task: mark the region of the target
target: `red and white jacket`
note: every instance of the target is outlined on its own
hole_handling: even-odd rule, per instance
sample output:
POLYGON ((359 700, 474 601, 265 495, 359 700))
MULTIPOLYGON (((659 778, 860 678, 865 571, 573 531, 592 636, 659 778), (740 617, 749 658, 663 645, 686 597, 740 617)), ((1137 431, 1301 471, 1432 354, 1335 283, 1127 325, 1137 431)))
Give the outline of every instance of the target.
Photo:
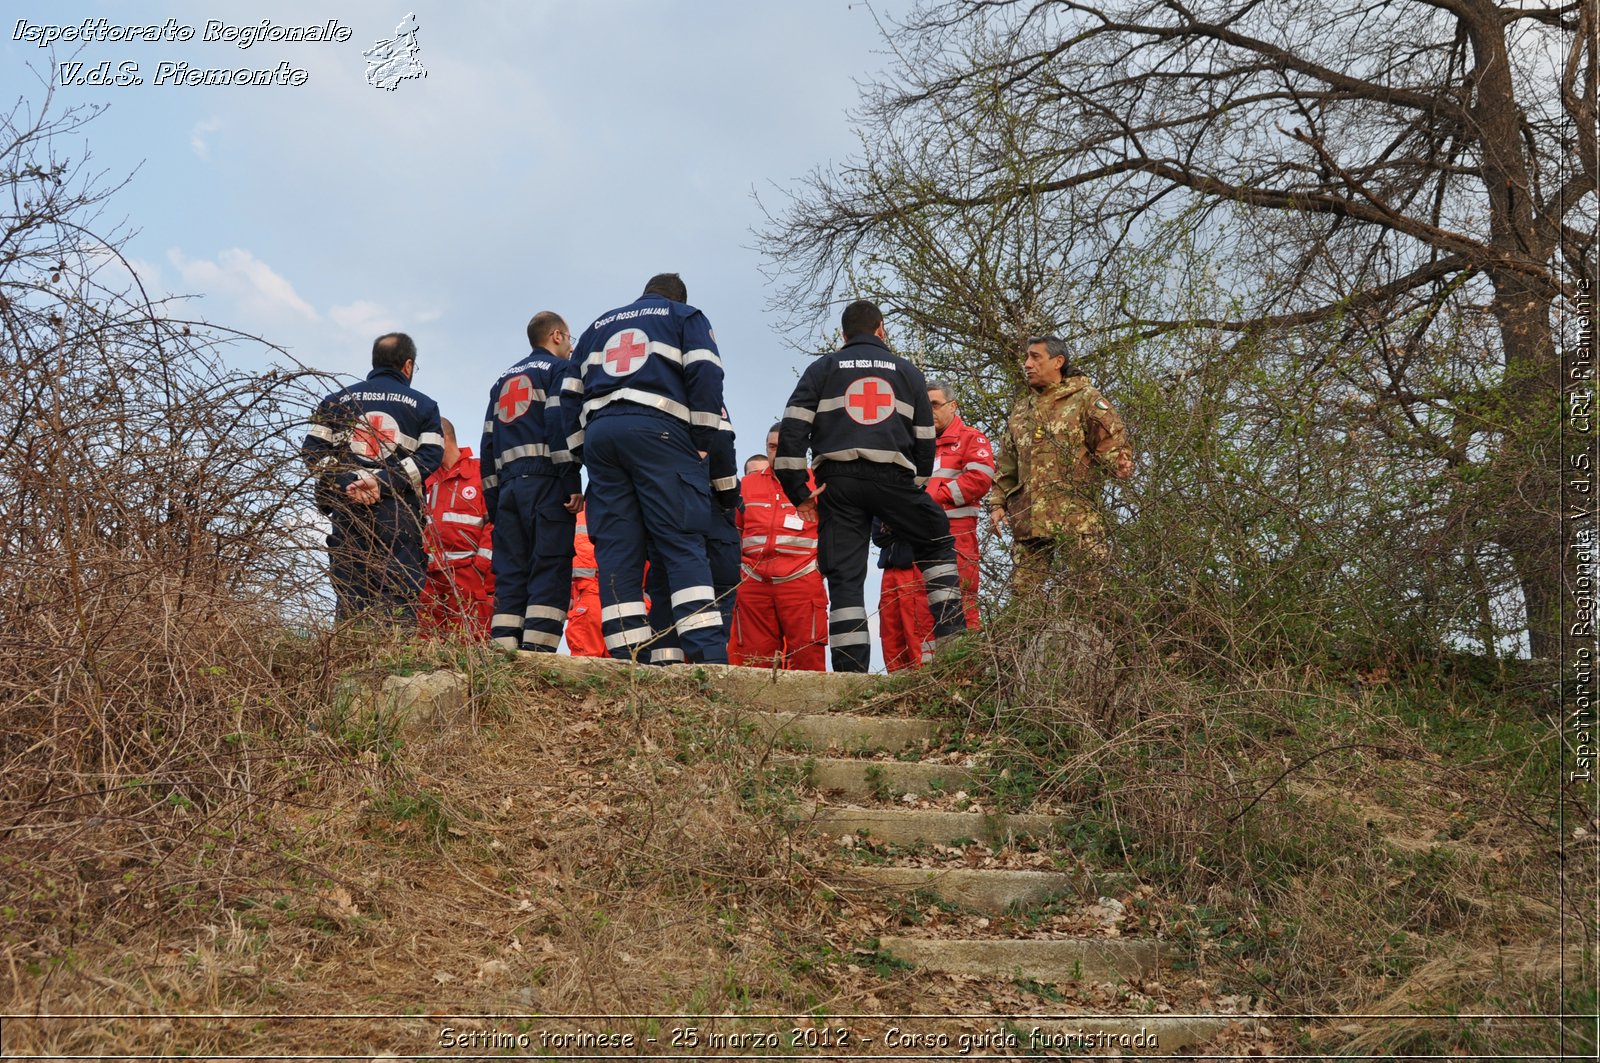
POLYGON ((490 575, 492 558, 492 529, 486 518, 486 510, 478 460, 472 456, 470 448, 462 448, 457 462, 448 468, 439 468, 426 480, 425 499, 428 512, 426 535, 429 569, 435 571, 472 569, 485 579, 490 575))
POLYGON ((936 439, 936 464, 926 490, 946 511, 953 526, 959 521, 974 521, 982 512, 983 501, 995 478, 995 460, 991 444, 981 431, 965 425, 958 414, 936 439))
MULTIPOLYGON (((768 583, 781 583, 817 571, 817 523, 803 521, 772 470, 768 468, 745 475, 740 484, 743 507, 737 518, 741 545, 742 571, 746 577, 768 583)), ((807 472, 808 487, 814 494, 816 485, 807 472)))

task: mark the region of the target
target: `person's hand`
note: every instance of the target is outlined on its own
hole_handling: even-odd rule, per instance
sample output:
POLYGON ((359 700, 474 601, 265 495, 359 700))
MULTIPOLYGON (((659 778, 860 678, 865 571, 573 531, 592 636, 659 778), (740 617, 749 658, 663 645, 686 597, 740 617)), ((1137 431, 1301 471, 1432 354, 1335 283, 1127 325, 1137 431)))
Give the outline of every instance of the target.
POLYGON ((1133 476, 1134 466, 1131 456, 1124 453, 1118 456, 1118 459, 1112 473, 1119 479, 1129 479, 1133 476))
POLYGON ((345 487, 345 492, 348 498, 355 503, 363 505, 374 505, 381 499, 381 489, 375 478, 368 475, 363 475, 345 487))
POLYGON ((991 527, 994 532, 999 533, 1002 529, 1003 525, 1007 522, 1007 514, 1004 507, 996 506, 991 508, 989 512, 991 527))
POLYGON ((825 484, 818 487, 815 492, 804 501, 796 506, 796 510, 802 521, 806 523, 814 523, 818 522, 817 500, 826 488, 825 484))
POLYGON ((584 508, 584 496, 580 493, 576 493, 569 496, 563 507, 566 511, 575 515, 582 512, 584 508))

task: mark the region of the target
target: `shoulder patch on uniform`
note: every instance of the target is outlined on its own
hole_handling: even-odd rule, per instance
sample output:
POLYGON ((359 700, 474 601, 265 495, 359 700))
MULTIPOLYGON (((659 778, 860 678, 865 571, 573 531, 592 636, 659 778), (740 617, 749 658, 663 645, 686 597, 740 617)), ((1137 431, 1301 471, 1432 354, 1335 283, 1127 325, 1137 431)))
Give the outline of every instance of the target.
POLYGON ((1108 411, 1112 408, 1102 399, 1096 399, 1094 404, 1097 409, 1108 411))

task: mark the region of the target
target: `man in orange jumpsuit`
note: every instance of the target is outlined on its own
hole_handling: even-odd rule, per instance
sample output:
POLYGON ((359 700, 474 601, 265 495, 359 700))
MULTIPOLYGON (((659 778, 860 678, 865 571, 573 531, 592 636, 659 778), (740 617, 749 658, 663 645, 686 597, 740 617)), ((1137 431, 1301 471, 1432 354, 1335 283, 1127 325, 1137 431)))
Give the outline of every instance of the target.
POLYGON ((566 621, 565 636, 571 656, 608 657, 601 630, 598 569, 593 544, 587 534, 586 514, 581 512, 577 516, 572 577, 572 596, 566 621))
POLYGON ((479 464, 469 448, 459 448, 452 423, 441 419, 444 449, 441 465, 425 482, 425 499, 428 515, 425 536, 427 551, 427 576, 418 605, 419 629, 425 637, 442 637, 454 634, 487 641, 493 605, 491 527, 487 522, 479 464))
POLYGON ((738 518, 742 575, 736 598, 729 658, 731 664, 825 671, 828 633, 827 594, 817 563, 817 524, 803 521, 770 468, 777 449, 778 425, 774 425, 767 434, 768 465, 746 474, 739 485, 744 506, 738 518))

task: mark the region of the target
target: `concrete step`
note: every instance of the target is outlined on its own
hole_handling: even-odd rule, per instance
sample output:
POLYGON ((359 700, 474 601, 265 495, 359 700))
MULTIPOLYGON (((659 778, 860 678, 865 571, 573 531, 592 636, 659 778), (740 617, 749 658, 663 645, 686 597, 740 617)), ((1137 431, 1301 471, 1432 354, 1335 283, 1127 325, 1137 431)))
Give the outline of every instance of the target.
POLYGON ((897 751, 908 748, 919 748, 934 739, 936 727, 931 721, 889 717, 871 717, 832 713, 810 714, 751 712, 742 715, 744 719, 752 720, 761 738, 811 748, 830 748, 848 751, 897 751))
POLYGON ((808 782, 817 789, 865 799, 877 798, 885 795, 896 796, 908 792, 924 795, 934 792, 934 783, 938 783, 944 793, 971 788, 975 774, 972 769, 952 764, 819 757, 809 760, 808 782))
POLYGON ((995 815, 927 810, 875 809, 852 809, 806 803, 797 812, 797 818, 815 830, 833 837, 864 831, 876 841, 902 845, 929 843, 951 845, 959 839, 972 838, 993 846, 1003 845, 1018 835, 1047 837, 1059 826, 1069 826, 1076 821, 1066 817, 1031 814, 995 815))
POLYGON ((642 678, 681 675, 697 668, 714 681, 720 691, 749 703, 788 712, 825 712, 836 703, 874 684, 878 677, 844 673, 787 671, 722 665, 673 665, 662 668, 642 666, 611 658, 575 657, 566 655, 518 651, 517 660, 524 665, 551 670, 573 677, 603 676, 610 677, 633 673, 642 678))
POLYGON ((1154 939, 1073 938, 1067 939, 945 939, 903 936, 884 936, 879 939, 879 950, 922 969, 985 978, 1023 978, 1049 983, 1077 981, 1111 981, 1151 973, 1159 964, 1160 948, 1154 939))
POLYGON ((1090 1058, 1111 1058, 1110 1053, 1115 1048, 1123 1058, 1174 1055, 1217 1037, 1231 1022, 1248 1021, 1221 1015, 1152 1015, 1089 1016, 1079 1019, 1054 1015, 1046 1019, 1016 1018, 1010 1023, 1024 1033, 1019 1048, 1038 1054, 1061 1055, 1080 1055, 1090 1058))
POLYGON ((1086 872, 1057 872, 1001 869, 923 868, 863 864, 841 869, 832 879, 842 884, 865 883, 873 887, 903 893, 926 891, 944 900, 972 910, 998 914, 1011 909, 1038 905, 1063 896, 1090 900, 1103 895, 1113 895, 1129 888, 1134 881, 1130 875, 1092 875, 1086 872))

